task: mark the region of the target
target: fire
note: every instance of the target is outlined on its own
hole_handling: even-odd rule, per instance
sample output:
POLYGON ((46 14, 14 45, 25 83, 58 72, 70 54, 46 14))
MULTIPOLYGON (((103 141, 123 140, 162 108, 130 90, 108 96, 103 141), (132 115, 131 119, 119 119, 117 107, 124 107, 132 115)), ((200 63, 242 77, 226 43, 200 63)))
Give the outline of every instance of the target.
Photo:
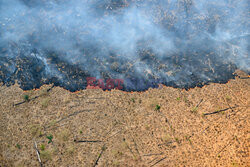
MULTIPOLYGON (((247 0, 237 1, 221 1, 220 5, 209 1, 196 1, 191 4, 192 0, 170 1, 155 0, 150 2, 146 0, 126 2, 126 1, 74 1, 49 3, 34 3, 28 0, 24 3, 16 3, 6 0, 2 5, 8 12, 0 11, 0 82, 10 85, 17 81, 23 90, 29 90, 49 83, 53 83, 72 92, 83 89, 112 89, 117 85, 120 90, 124 90, 132 94, 143 92, 150 88, 155 88, 159 84, 158 90, 168 86, 182 88, 193 88, 198 85, 203 86, 210 83, 225 83, 234 77, 233 72, 237 69, 248 69, 249 60, 244 56, 248 54, 247 46, 250 37, 247 24, 248 19, 247 0), (114 80, 115 84, 108 80, 108 78, 124 78, 124 87, 120 87, 119 83, 123 86, 123 80, 114 80), (95 82, 87 87, 86 80, 90 76, 95 82), (23 24, 24 20, 33 24, 23 24), (16 13, 16 9, 22 11, 21 13, 16 13), (34 5, 37 10, 32 10, 34 5)), ((244 75, 244 78, 249 78, 249 75, 244 75)), ((23 0, 13 0, 18 2, 23 0)))

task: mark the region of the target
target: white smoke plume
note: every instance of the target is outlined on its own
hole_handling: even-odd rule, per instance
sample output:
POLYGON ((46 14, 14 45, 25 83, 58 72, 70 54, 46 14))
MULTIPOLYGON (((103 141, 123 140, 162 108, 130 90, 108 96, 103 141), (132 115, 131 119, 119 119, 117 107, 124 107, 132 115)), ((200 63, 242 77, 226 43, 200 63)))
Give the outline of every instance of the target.
POLYGON ((72 75, 78 74, 80 69, 84 74, 76 78, 80 78, 85 75, 99 78, 108 77, 124 79, 128 89, 137 90, 145 89, 159 83, 181 87, 189 87, 196 83, 218 82, 227 80, 236 68, 250 72, 249 47, 249 4, 247 0, 236 1, 230 0, 148 0, 41 0, 0 0, 0 71, 5 74, 0 75, 0 81, 7 82, 17 80, 23 88, 32 87, 32 82, 38 86, 48 79, 50 83, 53 78, 62 86, 66 87, 72 85, 69 89, 74 90, 79 89, 82 85, 72 84, 78 82, 72 79, 72 75), (77 71, 71 72, 70 69, 62 72, 59 66, 60 62, 66 63, 68 68, 77 66, 77 71), (25 66, 21 63, 24 69, 20 70, 20 62, 27 60, 32 61, 25 66), (28 79, 20 79, 24 76, 28 79))

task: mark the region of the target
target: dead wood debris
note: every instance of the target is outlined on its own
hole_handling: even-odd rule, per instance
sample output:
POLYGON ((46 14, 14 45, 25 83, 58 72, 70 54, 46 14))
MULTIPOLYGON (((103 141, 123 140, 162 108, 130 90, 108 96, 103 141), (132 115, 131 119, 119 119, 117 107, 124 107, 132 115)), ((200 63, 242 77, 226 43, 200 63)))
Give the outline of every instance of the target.
MULTIPOLYGON (((83 110, 77 111, 73 113, 68 115, 69 116, 64 117, 59 120, 55 122, 55 124, 59 123, 64 120, 69 118, 70 117, 74 116, 80 113, 86 112, 90 112, 93 110, 87 109, 85 110, 83 110)), ((46 129, 51 127, 51 125, 50 125, 46 127, 43 127, 46 129)))
POLYGON ((40 164, 40 167, 44 167, 43 166, 40 156, 40 153, 38 149, 36 141, 34 141, 34 147, 36 151, 37 157, 40 164))
MULTIPOLYGON (((16 104, 13 105, 16 106, 23 104, 32 100, 34 100, 40 97, 40 96, 44 96, 43 95, 40 95, 36 96, 30 99, 26 100, 23 101, 16 104)), ((52 90, 53 86, 54 88, 54 83, 51 88, 50 86, 50 88, 46 90, 47 93, 52 90)))
POLYGON ((168 157, 163 157, 165 158, 162 158, 150 166, 151 167, 155 166, 156 165, 167 158, 168 157))
POLYGON ((100 154, 99 154, 97 159, 94 164, 93 167, 96 167, 97 166, 100 159, 103 153, 106 149, 106 148, 105 144, 104 144, 101 149, 101 150, 100 154))
POLYGON ((226 110, 237 108, 237 106, 233 107, 231 107, 224 109, 213 112, 209 113, 205 113, 203 114, 204 116, 209 115, 216 114, 224 111, 228 111, 226 110))
POLYGON ((104 141, 98 140, 76 140, 75 138, 74 142, 77 143, 95 143, 102 142, 104 141))

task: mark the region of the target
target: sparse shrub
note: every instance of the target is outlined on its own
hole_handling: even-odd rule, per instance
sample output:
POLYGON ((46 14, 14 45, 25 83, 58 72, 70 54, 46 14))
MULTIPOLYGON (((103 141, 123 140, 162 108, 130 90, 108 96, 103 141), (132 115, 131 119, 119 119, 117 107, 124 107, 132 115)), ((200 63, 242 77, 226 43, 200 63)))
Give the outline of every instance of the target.
POLYGON ((177 97, 176 100, 179 101, 180 101, 180 97, 177 97))
POLYGON ((25 101, 29 101, 29 95, 24 95, 23 97, 25 101))
POLYGON ((175 130, 172 125, 170 125, 170 129, 174 134, 175 130))
POLYGON ((198 109, 198 107, 194 107, 191 111, 193 113, 197 113, 198 109))
POLYGON ((161 107, 159 107, 161 106, 157 104, 155 108, 156 111, 159 111, 161 107))
POLYGON ((188 142, 189 141, 190 144, 192 144, 191 139, 190 140, 191 136, 185 136, 185 138, 188 142))
POLYGON ((48 139, 49 139, 48 144, 52 143, 53 141, 52 142, 53 136, 51 134, 45 137, 48 139))
POLYGON ((143 100, 145 107, 151 110, 155 110, 156 105, 160 102, 156 101, 158 100, 154 98, 149 98, 145 100, 143 100))
POLYGON ((21 145, 20 144, 16 144, 16 147, 19 149, 21 149, 21 145))
POLYGON ((175 141, 179 144, 180 142, 179 138, 175 137, 175 141))
POLYGON ((232 164, 233 167, 240 167, 240 165, 235 161, 233 161, 232 164))
POLYGON ((231 101, 231 97, 230 96, 226 96, 226 100, 229 101, 231 101))
POLYGON ((146 124, 148 125, 145 125, 145 129, 148 130, 150 130, 150 125, 146 124))
POLYGON ((39 133, 39 137, 42 137, 43 136, 43 132, 41 130, 39 133))
POLYGON ((40 148, 43 152, 45 149, 45 145, 43 144, 41 144, 40 148))
POLYGON ((135 99, 133 98, 130 100, 134 103, 135 103, 135 99))

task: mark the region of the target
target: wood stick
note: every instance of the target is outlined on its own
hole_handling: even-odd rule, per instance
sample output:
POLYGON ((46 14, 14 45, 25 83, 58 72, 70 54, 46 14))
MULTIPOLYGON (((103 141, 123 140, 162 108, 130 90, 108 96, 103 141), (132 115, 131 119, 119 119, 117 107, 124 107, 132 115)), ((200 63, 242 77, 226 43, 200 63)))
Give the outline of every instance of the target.
POLYGON ((249 75, 248 77, 238 77, 241 79, 250 79, 249 75))
POLYGON ((129 146, 125 139, 124 138, 124 142, 126 146, 129 150, 133 156, 134 157, 136 157, 132 150, 129 146))
POLYGON ((96 140, 74 140, 74 142, 79 143, 93 143, 102 142, 104 141, 96 140))
POLYGON ((203 101, 203 99, 200 100, 200 101, 196 106, 197 109, 203 101))
POLYGON ((58 123, 68 118, 76 115, 83 112, 89 112, 93 110, 80 110, 82 111, 77 111, 71 114, 70 114, 67 116, 57 121, 56 123, 58 123))
POLYGON ((40 158, 40 153, 37 147, 37 144, 35 140, 34 143, 34 148, 35 148, 38 159, 39 162, 41 167, 43 166, 42 162, 40 158))
MULTIPOLYGON (((16 104, 13 105, 16 106, 17 106, 25 103, 29 101, 34 100, 40 97, 41 96, 43 95, 39 95, 37 96, 36 96, 30 99, 26 100, 23 101, 16 104)), ((54 86, 54 83, 50 88, 46 90, 47 92, 51 91, 54 86)))
POLYGON ((98 156, 97 160, 96 160, 94 165, 92 166, 95 167, 97 166, 100 159, 102 155, 106 148, 105 149, 105 144, 104 144, 100 153, 98 156))
POLYGON ((231 109, 231 110, 238 107, 241 108, 247 107, 246 108, 250 107, 250 106, 239 106, 235 105, 237 106, 231 107, 217 111, 210 113, 204 113, 204 115, 209 115, 216 114, 223 111, 227 111, 227 110, 231 109))
MULTIPOLYGON (((77 111, 73 113, 68 115, 69 116, 64 117, 57 121, 56 121, 54 125, 68 118, 76 115, 83 112, 89 112, 93 110, 80 110, 82 111, 77 111)), ((46 129, 51 127, 51 125, 44 127, 45 131, 46 129)))
POLYGON ((152 167, 159 163, 167 158, 168 157, 165 157, 161 159, 157 161, 157 162, 150 166, 151 167, 152 167))
POLYGON ((139 151, 138 148, 137 144, 134 139, 135 138, 132 138, 135 146, 135 149, 137 153, 139 156, 139 157, 141 161, 141 156, 139 151))
POLYGON ((221 112, 226 111, 230 109, 237 108, 235 107, 231 107, 224 109, 220 110, 210 113, 206 113, 203 115, 209 115, 216 114, 221 112))
POLYGON ((223 150, 227 147, 234 141, 235 137, 233 137, 229 142, 229 143, 224 146, 217 154, 218 155, 223 151, 225 151, 223 150))
POLYGON ((154 159, 147 163, 150 164, 151 163, 159 157, 155 157, 154 159))

